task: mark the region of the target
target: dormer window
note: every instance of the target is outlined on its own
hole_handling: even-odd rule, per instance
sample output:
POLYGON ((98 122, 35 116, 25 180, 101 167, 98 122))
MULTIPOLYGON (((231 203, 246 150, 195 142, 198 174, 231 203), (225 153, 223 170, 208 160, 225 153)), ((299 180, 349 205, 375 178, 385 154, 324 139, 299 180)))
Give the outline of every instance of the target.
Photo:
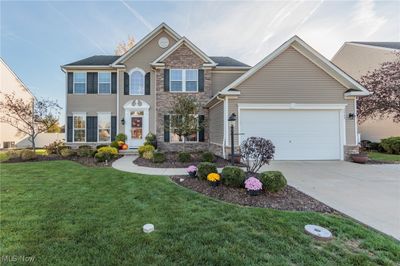
POLYGON ((136 68, 130 72, 130 95, 144 95, 145 83, 145 73, 142 69, 136 68))

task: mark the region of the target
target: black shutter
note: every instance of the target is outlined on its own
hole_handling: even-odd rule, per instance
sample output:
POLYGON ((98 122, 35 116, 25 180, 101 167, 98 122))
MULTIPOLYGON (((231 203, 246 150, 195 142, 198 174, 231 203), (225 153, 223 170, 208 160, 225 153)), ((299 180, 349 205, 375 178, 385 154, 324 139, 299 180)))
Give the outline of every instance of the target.
POLYGON ((116 116, 112 116, 111 119, 111 141, 114 141, 116 136, 117 126, 117 121, 116 116))
POLYGON ((96 91, 95 90, 95 86, 94 82, 95 82, 94 78, 94 74, 96 73, 92 72, 87 72, 87 93, 90 94, 94 94, 98 92, 96 91))
POLYGON ((205 129, 204 120, 204 115, 199 115, 198 120, 200 128, 199 133, 199 142, 204 142, 205 134, 204 135, 205 130, 203 129, 205 129))
POLYGON ((146 72, 145 79, 145 95, 150 95, 150 72, 148 72, 147 74, 146 72))
POLYGON ((86 119, 86 142, 97 142, 97 116, 87 116, 86 119))
POLYGON ((116 72, 112 72, 111 75, 111 92, 112 94, 116 94, 117 90, 117 74, 116 72))
POLYGON ((198 91, 200 92, 204 92, 204 70, 200 69, 198 71, 198 91))
POLYGON ((129 95, 129 74, 125 72, 124 73, 124 95, 129 95))
POLYGON ((93 94, 97 94, 98 92, 98 72, 94 72, 92 73, 93 83, 93 94))
POLYGON ((170 140, 170 116, 168 115, 164 115, 164 142, 169 142, 170 140))
POLYGON ((67 119, 67 142, 72 142, 73 140, 73 118, 72 116, 68 116, 67 119))
POLYGON ((73 93, 73 72, 68 72, 67 75, 67 81, 68 93, 71 94, 73 93))
POLYGON ((164 91, 168 91, 170 90, 169 87, 170 78, 169 73, 169 69, 164 69, 164 91))

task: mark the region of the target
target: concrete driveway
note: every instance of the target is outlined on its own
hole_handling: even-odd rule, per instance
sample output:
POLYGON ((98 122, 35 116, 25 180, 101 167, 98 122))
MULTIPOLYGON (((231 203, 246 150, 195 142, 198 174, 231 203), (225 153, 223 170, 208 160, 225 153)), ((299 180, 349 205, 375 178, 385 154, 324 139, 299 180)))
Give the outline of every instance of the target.
POLYGON ((269 170, 279 170, 283 172, 287 179, 290 185, 349 216, 380 231, 399 239, 400 239, 400 164, 396 165, 362 165, 348 162, 338 161, 273 161, 270 166, 263 167, 262 171, 269 170))

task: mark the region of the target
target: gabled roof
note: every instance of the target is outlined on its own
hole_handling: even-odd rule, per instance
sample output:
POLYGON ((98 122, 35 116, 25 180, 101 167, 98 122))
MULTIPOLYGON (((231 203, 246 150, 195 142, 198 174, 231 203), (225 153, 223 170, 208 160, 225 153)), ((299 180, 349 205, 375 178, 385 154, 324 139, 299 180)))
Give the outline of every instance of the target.
POLYGON ((331 62, 319 53, 297 36, 294 36, 287 41, 270 54, 263 59, 257 64, 237 79, 223 89, 219 94, 222 95, 226 94, 229 95, 231 89, 236 87, 253 75, 259 70, 266 65, 291 46, 311 61, 317 65, 327 73, 347 88, 354 90, 349 92, 345 93, 346 96, 364 96, 369 95, 368 91, 356 81, 343 71, 336 66, 331 62))
POLYGON ((370 46, 385 48, 391 49, 400 50, 400 42, 366 42, 350 41, 352 42, 347 42, 349 43, 365 45, 370 46))
POLYGON ((216 63, 217 63, 217 67, 250 67, 250 66, 237 60, 230 57, 222 56, 210 56, 211 59, 216 63))
POLYGON ((164 30, 176 41, 177 41, 182 37, 177 33, 165 23, 161 23, 161 24, 143 38, 112 64, 116 65, 120 63, 124 63, 128 58, 134 54, 154 38, 160 31, 164 30))
POLYGON ((180 47, 183 45, 185 45, 203 60, 207 62, 207 66, 215 66, 217 65, 213 60, 197 47, 189 40, 185 37, 182 37, 181 39, 166 51, 159 57, 150 64, 154 66, 158 65, 162 65, 164 60, 175 51, 180 47))
POLYGON ((107 66, 111 64, 119 58, 120 58, 120 56, 112 55, 96 55, 77 61, 64 65, 65 66, 107 66))

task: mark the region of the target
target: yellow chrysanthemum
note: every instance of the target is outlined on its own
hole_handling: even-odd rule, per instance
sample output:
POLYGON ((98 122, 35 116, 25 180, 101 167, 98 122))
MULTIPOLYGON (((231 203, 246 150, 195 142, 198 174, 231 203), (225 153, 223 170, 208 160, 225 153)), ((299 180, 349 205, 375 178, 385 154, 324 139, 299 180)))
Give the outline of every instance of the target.
POLYGON ((208 181, 215 182, 220 181, 220 175, 216 173, 210 173, 209 175, 208 173, 207 179, 208 181))

